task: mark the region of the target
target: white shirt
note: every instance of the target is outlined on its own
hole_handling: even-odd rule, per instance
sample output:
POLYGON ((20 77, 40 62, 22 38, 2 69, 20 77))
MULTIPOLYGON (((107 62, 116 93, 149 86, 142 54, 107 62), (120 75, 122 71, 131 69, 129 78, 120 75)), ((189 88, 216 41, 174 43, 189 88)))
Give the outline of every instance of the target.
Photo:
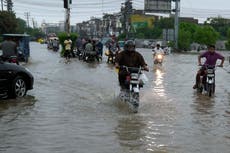
POLYGON ((153 50, 153 55, 154 53, 159 54, 164 54, 164 52, 162 48, 158 48, 156 46, 153 50))

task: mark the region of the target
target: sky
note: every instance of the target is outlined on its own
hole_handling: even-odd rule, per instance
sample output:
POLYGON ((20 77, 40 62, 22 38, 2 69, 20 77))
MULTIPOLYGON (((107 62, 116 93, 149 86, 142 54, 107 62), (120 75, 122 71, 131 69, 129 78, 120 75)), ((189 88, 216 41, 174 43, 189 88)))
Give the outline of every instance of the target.
MULTIPOLYGON (((16 16, 26 20, 25 14, 28 13, 29 17, 30 25, 32 20, 34 20, 40 26, 42 22, 51 23, 57 23, 65 20, 65 10, 63 7, 63 0, 12 0, 14 5, 13 9, 16 14, 16 16)), ((180 5, 180 17, 193 17, 199 20, 200 23, 204 22, 208 17, 215 17, 219 16, 224 17, 230 19, 230 0, 181 0, 180 5)), ((70 6, 71 10, 70 21, 71 25, 76 25, 74 24, 89 20, 91 16, 98 17, 102 17, 103 13, 116 13, 120 11, 121 3, 125 3, 125 0, 72 0, 72 4, 70 6)), ((133 0, 133 7, 136 9, 144 9, 144 0, 133 0)), ((167 16, 166 14, 162 16, 167 16)))

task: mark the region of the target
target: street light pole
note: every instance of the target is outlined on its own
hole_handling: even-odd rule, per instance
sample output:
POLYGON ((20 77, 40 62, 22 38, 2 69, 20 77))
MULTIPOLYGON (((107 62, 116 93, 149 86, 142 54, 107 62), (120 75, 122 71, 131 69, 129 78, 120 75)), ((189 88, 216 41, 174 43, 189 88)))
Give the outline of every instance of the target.
POLYGON ((67 28, 65 28, 67 33, 69 34, 70 32, 70 5, 72 2, 72 0, 64 0, 64 7, 66 10, 66 14, 65 27, 67 28))
POLYGON ((1 0, 1 6, 3 12, 3 0, 1 0))
POLYGON ((66 11, 66 31, 69 35, 70 31, 70 8, 67 8, 66 11))
POLYGON ((175 45, 175 49, 178 49, 178 36, 179 22, 179 13, 180 9, 179 2, 181 0, 175 0, 175 16, 174 27, 175 33, 174 31, 175 36, 174 34, 175 45))

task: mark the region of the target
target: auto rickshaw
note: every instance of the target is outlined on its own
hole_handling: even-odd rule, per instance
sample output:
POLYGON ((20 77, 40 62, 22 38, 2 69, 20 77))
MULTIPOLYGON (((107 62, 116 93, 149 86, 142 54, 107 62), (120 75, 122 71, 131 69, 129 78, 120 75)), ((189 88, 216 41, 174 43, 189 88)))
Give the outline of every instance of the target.
POLYGON ((2 36, 4 41, 5 39, 10 37, 12 41, 13 40, 16 43, 18 47, 17 46, 18 54, 18 60, 24 62, 28 63, 28 59, 30 56, 30 48, 29 44, 30 40, 30 35, 26 34, 3 34, 2 36))

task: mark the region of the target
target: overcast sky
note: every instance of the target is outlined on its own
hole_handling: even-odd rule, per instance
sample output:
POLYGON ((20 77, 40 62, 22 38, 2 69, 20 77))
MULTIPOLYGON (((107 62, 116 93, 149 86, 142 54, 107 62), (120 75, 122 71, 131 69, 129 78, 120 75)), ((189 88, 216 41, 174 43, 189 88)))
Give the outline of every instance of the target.
MULTIPOLYGON (((13 0, 14 6, 14 11, 16 12, 16 16, 26 20, 25 13, 29 11, 30 17, 29 15, 30 21, 33 19, 40 25, 44 21, 48 23, 57 23, 60 21, 64 21, 65 17, 65 10, 63 7, 63 0, 13 0)), ((185 17, 193 17, 199 19, 199 23, 205 21, 207 17, 215 17, 220 16, 230 18, 230 0, 181 0, 180 5, 181 10, 180 11, 180 16, 185 17)), ((100 17, 105 13, 114 13, 120 11, 121 3, 125 2, 125 0, 72 0, 71 11, 71 17, 70 19, 71 25, 87 20, 89 20, 91 16, 100 17)), ((144 9, 144 0, 133 0, 133 7, 136 9, 144 9)))

